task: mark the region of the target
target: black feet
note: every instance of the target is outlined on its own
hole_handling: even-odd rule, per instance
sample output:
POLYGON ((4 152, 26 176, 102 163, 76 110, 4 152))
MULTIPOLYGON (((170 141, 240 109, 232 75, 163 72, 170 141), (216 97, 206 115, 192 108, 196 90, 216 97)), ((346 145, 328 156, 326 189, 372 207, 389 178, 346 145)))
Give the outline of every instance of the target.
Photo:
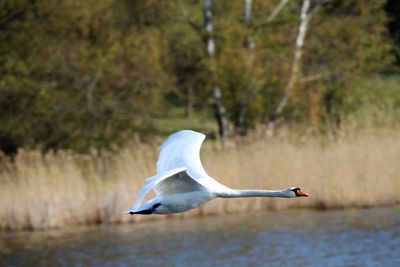
POLYGON ((133 212, 129 212, 130 215, 138 214, 149 215, 153 213, 159 206, 162 206, 160 205, 162 204, 159 203, 155 204, 149 209, 142 210, 133 212))

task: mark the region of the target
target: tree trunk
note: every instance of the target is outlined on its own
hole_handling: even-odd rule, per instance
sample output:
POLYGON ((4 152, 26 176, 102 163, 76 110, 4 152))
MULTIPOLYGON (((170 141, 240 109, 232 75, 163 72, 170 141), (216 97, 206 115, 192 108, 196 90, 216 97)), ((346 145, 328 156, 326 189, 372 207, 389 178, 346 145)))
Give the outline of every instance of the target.
POLYGON ((224 146, 227 140, 228 134, 228 122, 226 114, 226 110, 223 104, 222 99, 222 94, 220 88, 216 85, 215 84, 213 92, 215 109, 215 115, 217 122, 219 130, 219 135, 221 139, 222 145, 224 146))
POLYGON ((300 17, 300 21, 299 25, 298 32, 296 39, 294 55, 292 62, 291 72, 290 73, 288 82, 285 88, 283 97, 279 103, 272 116, 268 121, 267 125, 269 134, 272 135, 276 127, 276 121, 283 111, 288 101, 289 96, 293 96, 293 94, 301 73, 301 63, 303 52, 304 42, 308 28, 310 19, 312 15, 312 12, 310 12, 310 0, 303 0, 301 8, 300 17))
POLYGON ((267 21, 270 22, 275 19, 278 14, 280 13, 283 8, 288 2, 290 0, 281 0, 281 1, 276 7, 270 15, 268 16, 267 21))
MULTIPOLYGON (((251 18, 252 0, 244 0, 244 26, 246 27, 250 27, 251 18)), ((250 50, 254 50, 255 46, 255 44, 253 38, 251 34, 249 34, 246 39, 246 45, 250 50)))
MULTIPOLYGON (((248 106, 248 102, 250 101, 252 93, 252 86, 250 83, 245 89, 245 94, 240 101, 237 114, 235 120, 235 133, 236 137, 243 137, 246 133, 246 127, 245 122, 246 114, 248 106)), ((250 33, 245 40, 245 46, 249 51, 248 57, 246 63, 248 68, 253 68, 254 62, 254 54, 255 44, 253 38, 250 33)), ((244 0, 244 4, 243 23, 245 27, 250 27, 251 18, 252 0, 244 0)))
POLYGON ((212 0, 204 0, 204 24, 206 32, 206 36, 205 40, 206 44, 206 51, 208 56, 212 62, 212 74, 213 92, 215 111, 215 115, 217 122, 219 131, 219 135, 221 139, 222 144, 224 145, 227 139, 228 135, 228 122, 226 114, 226 110, 223 104, 223 99, 221 90, 218 85, 216 70, 215 53, 215 41, 213 35, 212 12, 211 8, 212 6, 212 0))

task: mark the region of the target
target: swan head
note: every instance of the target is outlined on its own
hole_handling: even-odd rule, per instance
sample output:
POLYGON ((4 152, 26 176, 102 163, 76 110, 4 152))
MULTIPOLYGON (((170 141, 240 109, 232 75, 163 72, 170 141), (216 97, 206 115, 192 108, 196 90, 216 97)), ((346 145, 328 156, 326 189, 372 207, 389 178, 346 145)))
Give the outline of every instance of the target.
POLYGON ((296 197, 307 197, 310 195, 308 194, 303 191, 298 187, 291 187, 285 190, 289 197, 295 198, 296 197))

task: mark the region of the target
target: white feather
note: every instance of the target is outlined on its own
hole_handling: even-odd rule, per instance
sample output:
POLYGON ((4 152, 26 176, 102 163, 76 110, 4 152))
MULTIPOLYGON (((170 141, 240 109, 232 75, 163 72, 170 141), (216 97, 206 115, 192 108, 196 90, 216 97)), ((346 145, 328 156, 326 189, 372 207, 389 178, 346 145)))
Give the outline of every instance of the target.
POLYGON ((163 143, 160 149, 160 154, 157 163, 157 175, 149 178, 145 179, 146 184, 140 189, 135 198, 133 206, 130 210, 124 213, 134 214, 137 213, 148 214, 152 213, 159 214, 165 214, 181 212, 197 207, 216 197, 230 198, 233 197, 295 197, 300 195, 304 196, 308 196, 299 189, 294 187, 280 190, 237 190, 229 188, 221 184, 209 176, 204 169, 200 160, 200 149, 206 135, 189 130, 184 130, 173 134, 163 143), (155 197, 144 203, 142 202, 146 196, 152 189, 156 193, 155 197), (295 194, 293 190, 300 190, 295 194))
POLYGON ((162 144, 159 157, 157 163, 157 173, 161 173, 177 168, 186 167, 190 176, 196 179, 204 177, 209 177, 204 169, 200 160, 200 149, 203 142, 205 138, 205 135, 200 133, 189 130, 183 130, 173 134, 162 144))
POLYGON ((162 173, 160 173, 152 177, 145 179, 146 183, 138 192, 135 197, 135 199, 132 207, 134 210, 139 208, 143 200, 149 192, 153 189, 155 185, 161 181, 178 173, 186 170, 186 168, 176 168, 162 173))
POLYGON ((181 194, 186 193, 190 193, 195 191, 199 191, 206 190, 204 187, 189 176, 186 170, 177 173, 173 175, 158 181, 153 187, 153 189, 157 195, 157 196, 164 197, 171 195, 181 194))

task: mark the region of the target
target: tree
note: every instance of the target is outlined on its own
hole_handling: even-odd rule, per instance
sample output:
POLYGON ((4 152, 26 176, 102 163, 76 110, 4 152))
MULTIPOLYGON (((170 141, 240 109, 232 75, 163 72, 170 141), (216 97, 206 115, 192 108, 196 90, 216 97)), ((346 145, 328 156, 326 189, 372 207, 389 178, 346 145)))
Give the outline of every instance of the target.
MULTIPOLYGON (((131 16, 123 2, 105 1, 97 1, 93 3, 64 1, 56 5, 52 2, 43 0, 29 3, 8 1, 2 3, 2 13, 1 42, 1 71, 0 98, 1 108, 0 121, 2 125, 0 132, 0 144, 2 149, 9 153, 15 153, 18 147, 35 147, 40 146, 43 150, 65 148, 70 148, 83 152, 93 147, 97 148, 108 147, 123 143, 133 132, 144 131, 149 124, 151 113, 160 108, 162 92, 169 87, 170 82, 162 64, 162 40, 160 24, 163 20, 158 16, 144 20, 131 16)), ((147 11, 148 1, 141 7, 147 11)))
POLYGON ((213 35, 212 8, 212 0, 204 0, 204 25, 206 34, 205 38, 207 55, 210 59, 210 67, 213 91, 214 102, 215 110, 215 116, 218 124, 219 134, 223 145, 225 143, 228 137, 228 122, 226 114, 226 110, 223 103, 223 99, 222 92, 218 84, 217 71, 217 65, 215 61, 216 47, 215 39, 213 35))

